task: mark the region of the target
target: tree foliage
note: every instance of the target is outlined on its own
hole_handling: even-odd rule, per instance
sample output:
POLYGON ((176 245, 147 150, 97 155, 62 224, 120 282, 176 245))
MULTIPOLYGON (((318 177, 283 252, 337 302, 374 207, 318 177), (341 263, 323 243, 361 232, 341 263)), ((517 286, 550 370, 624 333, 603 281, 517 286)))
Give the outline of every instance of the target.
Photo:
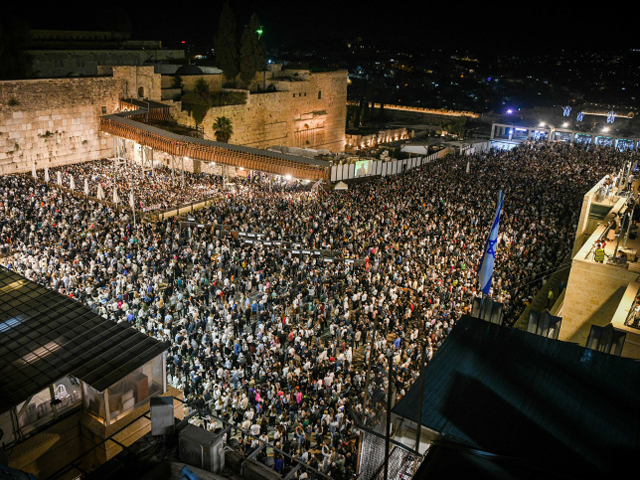
POLYGON ((260 21, 254 12, 250 19, 249 24, 245 27, 241 37, 240 56, 240 78, 246 85, 255 77, 256 73, 264 68, 266 60, 266 50, 264 45, 259 38, 260 21))
POLYGON ((453 135, 455 135, 463 139, 466 133, 468 117, 461 116, 451 123, 442 125, 442 129, 453 135))
POLYGON ((223 116, 217 117, 215 121, 212 126, 216 140, 227 144, 233 133, 233 128, 231 120, 228 117, 223 116))
POLYGON ((226 0, 223 5, 218 28, 216 36, 214 38, 214 42, 217 66, 223 70, 224 74, 229 81, 233 81, 236 77, 238 73, 238 59, 236 29, 236 20, 228 1, 226 0))
POLYGON ((194 90, 197 94, 203 97, 210 97, 211 94, 210 90, 209 85, 204 78, 199 78, 196 82, 194 90))
POLYGON ((201 95, 194 91, 188 93, 182 97, 182 102, 185 109, 189 111, 197 126, 200 125, 203 121, 208 111, 211 107, 211 99, 209 95, 201 95))
POLYGON ((182 78, 180 75, 176 74, 175 76, 174 74, 172 86, 174 88, 179 88, 181 91, 184 87, 184 83, 182 78))

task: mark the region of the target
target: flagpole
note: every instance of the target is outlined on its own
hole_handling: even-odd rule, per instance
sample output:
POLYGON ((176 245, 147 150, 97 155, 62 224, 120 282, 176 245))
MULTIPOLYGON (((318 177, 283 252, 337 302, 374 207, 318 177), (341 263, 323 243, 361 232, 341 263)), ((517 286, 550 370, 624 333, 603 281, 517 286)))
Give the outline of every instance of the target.
POLYGON ((137 230, 135 211, 134 190, 134 179, 132 175, 131 180, 131 188, 130 201, 130 205, 132 209, 133 214, 134 226, 137 230))
POLYGON ((499 190, 497 207, 495 217, 487 239, 478 271, 478 277, 480 288, 482 295, 480 311, 480 318, 482 318, 482 313, 486 296, 489 292, 491 287, 495 258, 497 247, 499 222, 504 199, 503 191, 499 190))

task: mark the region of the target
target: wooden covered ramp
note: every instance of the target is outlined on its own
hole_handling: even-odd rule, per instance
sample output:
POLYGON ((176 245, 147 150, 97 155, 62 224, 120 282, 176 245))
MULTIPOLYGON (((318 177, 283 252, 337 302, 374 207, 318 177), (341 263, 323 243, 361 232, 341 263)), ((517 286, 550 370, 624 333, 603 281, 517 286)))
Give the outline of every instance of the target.
POLYGON ((230 166, 284 176, 289 175, 294 178, 315 181, 330 182, 331 162, 276 152, 208 140, 176 134, 168 131, 136 120, 138 118, 145 119, 148 115, 148 109, 141 108, 137 110, 102 116, 99 121, 99 130, 119 138, 131 140, 142 146, 157 150, 173 156, 230 166))

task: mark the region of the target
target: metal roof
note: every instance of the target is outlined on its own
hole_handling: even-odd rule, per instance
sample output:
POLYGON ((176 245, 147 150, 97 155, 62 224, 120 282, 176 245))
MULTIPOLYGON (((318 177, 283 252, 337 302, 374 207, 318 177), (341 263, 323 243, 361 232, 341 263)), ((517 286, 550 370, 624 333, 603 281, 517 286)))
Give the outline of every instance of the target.
MULTIPOLYGON (((640 451, 640 363, 634 360, 608 355, 573 344, 546 338, 516 329, 504 327, 463 315, 424 372, 422 425, 437 433, 443 441, 470 449, 511 458, 570 477, 581 476, 611 478, 628 470, 640 451)), ((392 412, 417 422, 420 394, 417 381, 392 412)))
POLYGON ((83 304, 57 292, 49 290, 44 287, 0 266, 0 414, 42 390, 55 381, 69 375, 79 378, 99 391, 104 390, 169 348, 168 344, 160 342, 137 331, 127 323, 115 323, 96 314, 83 304))
POLYGON ((175 141, 184 142, 220 148, 232 151, 256 155, 264 157, 283 160, 326 168, 333 166, 330 162, 323 160, 287 154, 261 149, 197 138, 178 134, 124 117, 123 114, 127 116, 134 116, 147 112, 143 109, 137 111, 123 112, 116 114, 105 115, 104 117, 116 122, 138 128, 151 133, 171 139, 175 141))

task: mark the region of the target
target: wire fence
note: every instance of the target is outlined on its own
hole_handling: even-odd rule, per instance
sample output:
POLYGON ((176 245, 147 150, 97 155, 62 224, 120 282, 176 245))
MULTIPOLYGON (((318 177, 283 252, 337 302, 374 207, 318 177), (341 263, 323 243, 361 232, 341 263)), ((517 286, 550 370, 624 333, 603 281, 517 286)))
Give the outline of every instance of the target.
POLYGON ((395 375, 396 371, 391 357, 385 356, 372 359, 370 366, 369 384, 365 388, 364 409, 360 411, 350 411, 352 419, 361 432, 359 467, 359 480, 373 480, 408 479, 412 477, 422 460, 422 455, 391 439, 393 435, 393 427, 389 410, 394 406, 396 399, 395 375), (389 375, 389 365, 391 365, 391 375, 389 375))

